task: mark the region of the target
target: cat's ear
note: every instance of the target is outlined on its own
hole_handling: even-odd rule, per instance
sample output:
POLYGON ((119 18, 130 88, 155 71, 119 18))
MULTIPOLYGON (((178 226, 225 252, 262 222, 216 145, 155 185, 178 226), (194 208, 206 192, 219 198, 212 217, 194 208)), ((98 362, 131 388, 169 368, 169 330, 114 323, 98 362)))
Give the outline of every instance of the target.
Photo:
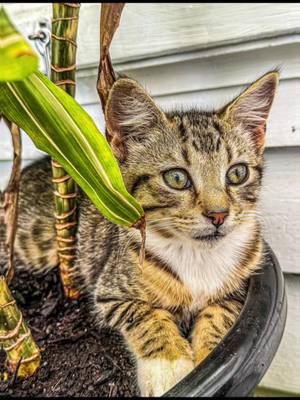
POLYGON ((279 74, 277 71, 273 71, 266 74, 252 84, 233 101, 221 110, 221 117, 232 122, 233 124, 242 126, 244 130, 249 132, 257 148, 263 148, 265 139, 265 131, 266 123, 273 101, 279 79, 279 74))
POLYGON ((146 91, 135 80, 122 78, 117 80, 110 91, 109 97, 106 106, 105 111, 106 127, 109 134, 111 147, 114 153, 119 160, 125 160, 128 150, 128 145, 130 141, 140 141, 147 137, 151 131, 165 120, 163 112, 159 109, 146 91))

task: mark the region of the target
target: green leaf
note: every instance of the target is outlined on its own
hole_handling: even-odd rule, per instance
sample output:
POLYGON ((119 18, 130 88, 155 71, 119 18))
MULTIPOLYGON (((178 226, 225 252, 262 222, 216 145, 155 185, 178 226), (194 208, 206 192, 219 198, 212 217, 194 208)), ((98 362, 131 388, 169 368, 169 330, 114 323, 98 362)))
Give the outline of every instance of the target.
POLYGON ((9 19, 3 7, 0 5, 0 81, 15 81, 24 79, 30 74, 38 70, 38 57, 21 35, 15 28, 9 19))
POLYGON ((54 84, 40 72, 35 72, 22 81, 0 84, 0 109, 5 117, 14 122, 25 131, 26 131, 38 148, 46 152, 59 162, 85 192, 102 213, 112 222, 126 226, 131 226, 141 219, 144 213, 142 207, 126 190, 119 167, 109 145, 91 118, 74 99, 54 84))

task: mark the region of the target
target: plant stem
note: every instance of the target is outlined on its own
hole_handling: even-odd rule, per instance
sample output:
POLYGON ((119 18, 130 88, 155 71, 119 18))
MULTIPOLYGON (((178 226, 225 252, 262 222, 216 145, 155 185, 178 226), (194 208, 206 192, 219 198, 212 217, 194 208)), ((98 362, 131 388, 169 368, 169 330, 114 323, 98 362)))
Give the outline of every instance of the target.
POLYGON ((40 351, 34 340, 28 327, 23 319, 21 312, 18 308, 14 299, 9 289, 5 278, 1 275, 0 280, 0 344, 6 352, 7 356, 6 362, 8 370, 12 375, 18 368, 17 375, 22 378, 26 378, 34 374, 39 367, 41 358, 40 351))
POLYGON ((21 138, 19 126, 5 119, 11 133, 14 153, 13 158, 13 166, 9 182, 4 191, 3 197, 0 204, 0 224, 6 227, 6 233, 5 246, 8 257, 8 269, 5 277, 0 275, 0 347, 3 347, 7 355, 6 363, 9 373, 15 373, 18 377, 26 378, 34 374, 39 367, 41 358, 40 351, 33 338, 29 329, 23 319, 21 311, 19 310, 13 297, 8 287, 14 275, 14 244, 17 228, 18 206, 19 190, 21 174, 21 138))
MULTIPOLYGON (((52 166, 56 214, 55 212, 58 248, 60 263, 60 273, 64 289, 66 296, 73 298, 78 298, 80 293, 76 270, 74 266, 76 257, 77 206, 76 195, 77 190, 75 182, 65 171, 57 161, 52 160, 52 166)), ((76 43, 80 3, 53 3, 52 38, 52 53, 51 80, 74 98, 76 86, 75 78, 76 60, 76 51, 77 47, 76 43)))

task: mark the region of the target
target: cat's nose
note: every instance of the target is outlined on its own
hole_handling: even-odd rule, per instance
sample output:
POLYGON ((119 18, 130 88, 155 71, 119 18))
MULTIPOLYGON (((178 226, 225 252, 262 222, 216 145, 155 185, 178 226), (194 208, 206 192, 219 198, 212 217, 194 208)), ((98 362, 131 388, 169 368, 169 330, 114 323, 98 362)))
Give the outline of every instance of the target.
POLYGON ((214 210, 206 211, 202 214, 205 216, 210 219, 211 219, 212 224, 217 227, 221 226, 224 222, 226 218, 229 214, 229 210, 227 209, 220 209, 218 210, 214 210))

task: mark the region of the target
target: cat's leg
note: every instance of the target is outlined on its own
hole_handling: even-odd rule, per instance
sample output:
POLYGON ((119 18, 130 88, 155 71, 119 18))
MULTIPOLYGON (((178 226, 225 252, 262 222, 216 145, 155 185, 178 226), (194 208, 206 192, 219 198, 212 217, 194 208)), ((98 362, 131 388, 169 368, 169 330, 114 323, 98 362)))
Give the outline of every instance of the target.
POLYGON ((237 300, 223 300, 223 301, 210 305, 203 309, 197 316, 193 329, 191 339, 191 345, 193 350, 195 365, 197 365, 203 361, 209 354, 221 341, 225 336, 236 320, 242 308, 242 303, 237 300))
POLYGON ((106 324, 121 331, 127 342, 137 361, 137 371, 139 388, 142 396, 159 396, 166 392, 189 373, 194 367, 194 363, 192 359, 192 353, 189 342, 181 336, 172 314, 165 310, 152 307, 149 303, 137 300, 130 300, 126 301, 116 298, 97 296, 97 308, 100 310, 106 324))

